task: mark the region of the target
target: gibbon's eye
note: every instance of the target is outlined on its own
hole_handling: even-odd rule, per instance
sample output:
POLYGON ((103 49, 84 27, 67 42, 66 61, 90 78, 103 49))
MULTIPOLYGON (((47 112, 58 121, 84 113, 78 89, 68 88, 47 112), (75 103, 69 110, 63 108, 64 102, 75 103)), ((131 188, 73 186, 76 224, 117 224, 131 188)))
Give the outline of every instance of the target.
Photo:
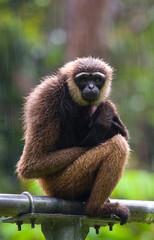
POLYGON ((81 82, 86 82, 86 80, 87 79, 83 78, 82 77, 81 82))
POLYGON ((98 76, 99 77, 95 77, 94 80, 96 83, 100 83, 103 82, 103 78, 98 76))
POLYGON ((105 75, 102 74, 101 76, 97 74, 97 75, 94 76, 94 82, 99 85, 99 86, 104 84, 105 82, 105 75))
POLYGON ((95 81, 96 82, 100 82, 102 80, 100 78, 96 78, 95 81))
POLYGON ((84 77, 80 79, 80 82, 85 83, 86 81, 86 77, 85 79, 84 77))

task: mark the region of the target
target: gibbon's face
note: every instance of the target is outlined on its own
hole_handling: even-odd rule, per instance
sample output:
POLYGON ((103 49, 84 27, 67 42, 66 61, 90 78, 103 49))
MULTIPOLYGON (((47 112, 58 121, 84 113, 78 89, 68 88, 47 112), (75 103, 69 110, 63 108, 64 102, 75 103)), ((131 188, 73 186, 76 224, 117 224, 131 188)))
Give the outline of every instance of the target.
POLYGON ((65 76, 68 86, 69 92, 72 98, 78 105, 83 106, 94 106, 99 104, 106 99, 109 95, 111 87, 113 69, 105 62, 103 60, 96 58, 88 57, 86 58, 77 58, 76 60, 69 62, 63 66, 60 70, 60 72, 61 76, 65 76))
POLYGON ((91 103, 97 101, 100 97, 100 92, 105 83, 106 79, 106 75, 100 72, 94 72, 90 73, 86 72, 81 72, 77 74, 76 74, 74 78, 74 80, 79 89, 81 93, 82 98, 87 102, 91 103))

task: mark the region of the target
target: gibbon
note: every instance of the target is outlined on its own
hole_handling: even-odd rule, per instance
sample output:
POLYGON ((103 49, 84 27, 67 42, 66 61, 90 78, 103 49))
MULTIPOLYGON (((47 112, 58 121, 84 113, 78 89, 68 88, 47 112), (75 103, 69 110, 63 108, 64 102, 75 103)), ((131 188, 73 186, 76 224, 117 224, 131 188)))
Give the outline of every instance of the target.
POLYGON ((121 224, 127 223, 129 215, 129 210, 124 206, 117 203, 110 203, 108 199, 121 177, 126 165, 129 153, 128 136, 128 131, 120 119, 115 106, 108 98, 111 87, 113 69, 106 63, 102 60, 96 58, 89 57, 85 58, 79 58, 74 61, 68 63, 58 70, 56 74, 45 77, 43 81, 33 90, 27 98, 24 108, 24 114, 25 144, 23 153, 17 165, 18 176, 22 179, 36 178, 38 182, 46 195, 64 199, 86 201, 86 206, 85 213, 90 216, 102 216, 112 214, 117 215, 121 220, 121 224))

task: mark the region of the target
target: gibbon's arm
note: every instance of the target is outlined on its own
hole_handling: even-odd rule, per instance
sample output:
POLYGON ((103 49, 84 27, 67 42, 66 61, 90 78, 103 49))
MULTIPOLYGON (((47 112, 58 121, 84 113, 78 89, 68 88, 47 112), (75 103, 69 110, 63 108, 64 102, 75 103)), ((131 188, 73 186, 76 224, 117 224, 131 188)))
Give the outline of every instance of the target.
POLYGON ((97 108, 93 114, 91 120, 89 127, 90 127, 90 130, 88 134, 85 138, 81 143, 80 146, 86 147, 95 146, 106 141, 111 138, 117 134, 121 134, 127 141, 129 137, 128 132, 125 126, 122 121, 121 121, 119 116, 114 105, 111 101, 107 100, 107 101, 102 102, 97 108))
MULTIPOLYGON (((17 168, 16 172, 18 173, 19 178, 24 179, 39 178, 45 176, 49 174, 53 174, 63 169, 69 165, 76 159, 87 151, 87 149, 86 148, 78 147, 71 147, 73 148, 69 148, 56 151, 40 155, 39 157, 35 156, 38 154, 32 154, 29 158, 28 155, 32 153, 30 151, 22 155, 21 158, 17 164, 17 168)), ((28 148, 30 146, 25 146, 25 148, 27 147, 28 148)))
MULTIPOLYGON (((78 147, 74 147, 53 152, 51 152, 52 147, 57 139, 59 135, 59 121, 57 112, 56 103, 53 99, 56 93, 56 88, 55 86, 56 82, 47 79, 34 89, 34 90, 27 99, 25 106, 25 114, 24 118, 25 128, 25 144, 22 156, 17 164, 17 168, 18 176, 23 179, 34 178, 38 178, 50 174, 54 173, 61 170, 66 167, 87 150, 84 148, 78 147)), ((54 99, 59 100, 55 96, 54 99)))

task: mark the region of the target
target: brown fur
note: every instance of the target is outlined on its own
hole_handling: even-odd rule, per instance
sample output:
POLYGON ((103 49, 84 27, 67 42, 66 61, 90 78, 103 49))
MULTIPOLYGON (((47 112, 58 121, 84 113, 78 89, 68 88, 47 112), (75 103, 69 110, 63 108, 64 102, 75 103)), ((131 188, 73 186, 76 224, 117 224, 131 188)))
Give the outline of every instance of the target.
POLYGON ((112 79, 112 69, 103 60, 88 58, 78 59, 65 65, 64 67, 60 69, 56 75, 47 77, 28 96, 25 104, 24 113, 25 144, 23 153, 17 165, 18 176, 23 179, 37 178, 40 185, 46 195, 70 199, 82 199, 87 200, 86 213, 93 216, 99 216, 108 213, 114 213, 120 216, 127 210, 117 204, 104 204, 122 176, 127 160, 129 153, 129 146, 125 139, 128 139, 128 133, 124 125, 117 114, 115 106, 109 101, 105 100, 109 93, 112 79), (107 79, 104 87, 102 88, 99 101, 95 102, 90 107, 81 97, 79 90, 73 80, 74 74, 83 71, 92 72, 101 72, 105 73, 107 79), (92 147, 81 147, 79 144, 86 132, 85 128, 88 129, 92 117, 99 108, 99 113, 94 121, 94 126, 99 127, 103 134, 104 129, 108 131, 108 138, 104 139, 98 144, 92 147), (119 122, 124 132, 124 137, 117 133, 112 129, 111 122, 114 116, 117 116, 119 122))

